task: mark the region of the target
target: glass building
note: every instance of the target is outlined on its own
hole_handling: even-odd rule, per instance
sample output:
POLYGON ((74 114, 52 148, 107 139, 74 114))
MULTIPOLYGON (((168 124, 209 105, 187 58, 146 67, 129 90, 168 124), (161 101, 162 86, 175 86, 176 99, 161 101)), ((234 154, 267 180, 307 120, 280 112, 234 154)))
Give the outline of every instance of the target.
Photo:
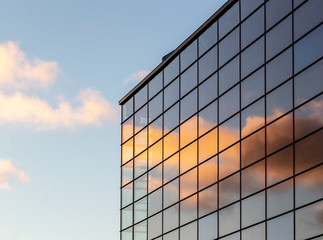
POLYGON ((122 108, 121 213, 121 240, 209 240, 213 239, 234 240, 284 240, 323 239, 323 18, 323 0, 230 0, 175 50, 141 82, 120 101, 122 108))

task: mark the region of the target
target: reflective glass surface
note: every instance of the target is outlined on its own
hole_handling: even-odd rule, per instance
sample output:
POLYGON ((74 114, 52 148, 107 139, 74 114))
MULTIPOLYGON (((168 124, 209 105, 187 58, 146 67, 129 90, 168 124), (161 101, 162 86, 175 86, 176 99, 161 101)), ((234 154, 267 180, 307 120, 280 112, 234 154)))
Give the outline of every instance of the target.
POLYGON ((219 62, 220 66, 221 66, 229 60, 236 54, 238 53, 239 49, 239 28, 237 28, 222 40, 219 44, 219 62))

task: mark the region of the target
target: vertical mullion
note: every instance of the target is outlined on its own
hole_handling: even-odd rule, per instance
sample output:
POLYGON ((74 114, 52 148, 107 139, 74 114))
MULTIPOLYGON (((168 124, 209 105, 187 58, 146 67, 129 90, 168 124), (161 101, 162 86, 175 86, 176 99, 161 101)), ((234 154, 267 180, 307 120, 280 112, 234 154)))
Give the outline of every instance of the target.
POLYGON ((239 168, 240 174, 240 184, 239 182, 240 190, 240 202, 239 200, 240 206, 240 239, 242 239, 242 230, 241 232, 242 226, 242 200, 241 202, 242 194, 242 184, 241 163, 241 129, 242 131, 241 122, 241 2, 239 1, 239 44, 239 136, 239 155, 240 161, 239 159, 240 165, 240 170, 239 168))
POLYGON ((264 126, 265 142, 265 167, 265 213, 265 223, 266 221, 265 228, 265 239, 267 239, 267 93, 267 89, 266 84, 267 86, 266 69, 267 71, 266 66, 266 47, 267 41, 266 34, 267 36, 266 29, 266 10, 267 0, 264 4, 264 119, 265 117, 264 121, 265 127, 264 126))
MULTIPOLYGON (((181 183, 180 171, 181 163, 181 153, 180 149, 181 133, 180 123, 181 121, 181 83, 181 75, 178 76, 179 86, 179 101, 178 99, 179 108, 178 117, 179 115, 178 127, 179 137, 178 146, 179 152, 178 150, 179 158, 178 178, 178 188, 179 186, 178 197, 179 217, 178 221, 179 231, 178 229, 179 238, 180 240, 180 231, 181 207, 180 199, 181 183)), ((179 54, 179 74, 181 71, 181 66, 180 68, 181 58, 179 54)))
POLYGON ((219 239, 219 234, 220 230, 219 225, 220 227, 219 220, 220 220, 219 217, 219 139, 220 141, 219 136, 219 81, 220 77, 219 70, 219 41, 219 21, 216 22, 217 26, 217 40, 216 38, 217 46, 216 44, 217 50, 217 70, 218 72, 216 82, 217 80, 217 110, 216 108, 217 114, 217 155, 217 179, 218 177, 217 189, 217 229, 218 229, 217 234, 219 239))
MULTIPOLYGON (((199 136, 199 63, 198 61, 196 62, 197 66, 196 80, 197 84, 197 115, 196 113, 197 121, 197 139, 199 136)), ((196 140, 197 146, 197 167, 196 165, 197 171, 197 219, 199 218, 199 178, 199 142, 200 141, 196 140)), ((199 40, 197 37, 196 41, 197 47, 197 58, 199 55, 199 40)), ((199 240, 199 220, 197 220, 197 236, 197 240, 199 240)))

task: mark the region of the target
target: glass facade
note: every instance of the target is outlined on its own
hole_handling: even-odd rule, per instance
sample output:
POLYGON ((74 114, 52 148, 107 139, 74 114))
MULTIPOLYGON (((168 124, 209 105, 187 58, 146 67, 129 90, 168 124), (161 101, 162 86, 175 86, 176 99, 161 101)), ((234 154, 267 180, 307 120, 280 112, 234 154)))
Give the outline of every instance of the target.
POLYGON ((323 37, 323 0, 231 0, 198 32, 179 49, 134 91, 121 101, 122 108, 121 215, 121 240, 210 240, 214 239, 233 240, 280 240, 323 239, 323 37))

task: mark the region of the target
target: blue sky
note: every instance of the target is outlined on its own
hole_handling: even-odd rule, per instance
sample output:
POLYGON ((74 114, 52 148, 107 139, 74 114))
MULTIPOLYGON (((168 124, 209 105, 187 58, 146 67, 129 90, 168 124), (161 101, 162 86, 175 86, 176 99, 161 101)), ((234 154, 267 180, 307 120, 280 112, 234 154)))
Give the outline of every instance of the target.
POLYGON ((162 56, 173 50, 216 11, 226 1, 222 0, 188 1, 129 1, 83 1, 14 0, 3 2, 0 11, 0 197, 0 239, 9 240, 52 240, 119 239, 119 182, 120 149, 119 110, 118 101, 147 73, 160 63, 162 56))

